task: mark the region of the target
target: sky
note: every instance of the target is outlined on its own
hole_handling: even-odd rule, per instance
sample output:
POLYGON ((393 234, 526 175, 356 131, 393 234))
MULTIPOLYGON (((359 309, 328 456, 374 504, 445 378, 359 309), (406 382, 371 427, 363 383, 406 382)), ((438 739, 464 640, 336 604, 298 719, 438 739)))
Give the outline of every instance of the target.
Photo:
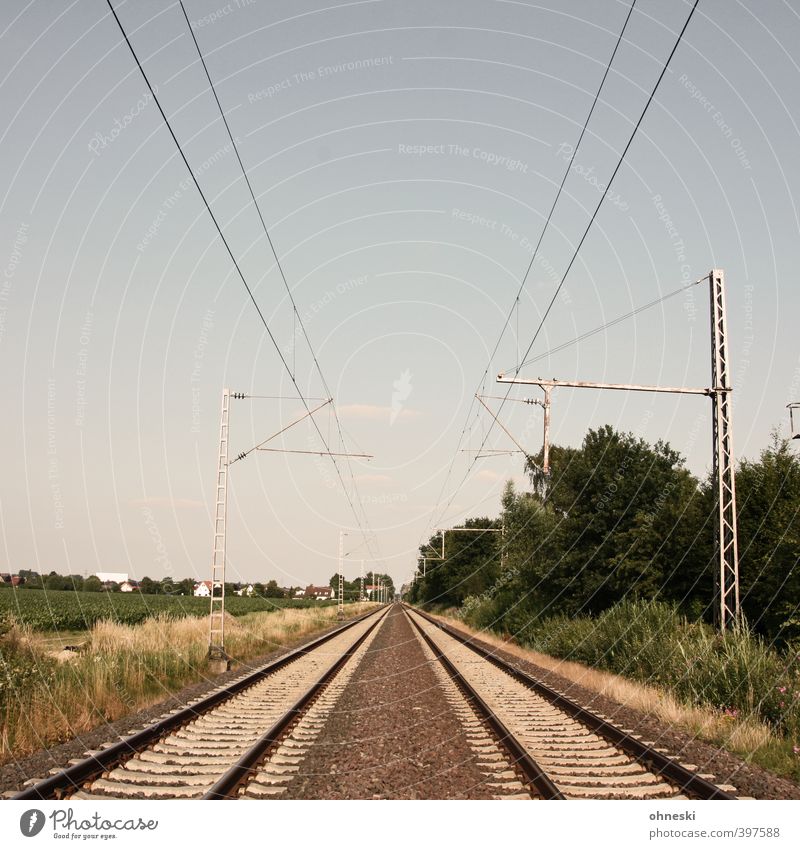
MULTIPOLYGON (((307 346, 178 4, 162 0, 114 3, 121 20, 266 322, 262 322, 104 0, 34 1, 20 6, 0 34, 0 107, 3 113, 0 225, 0 435, 6 448, 0 485, 0 569, 89 574, 97 570, 204 579, 209 575, 222 389, 260 397, 231 401, 230 452, 244 452, 304 414, 303 396, 336 401, 294 427, 269 443, 280 449, 373 455, 371 459, 257 451, 229 468, 228 579, 324 584, 337 569, 339 534, 344 530, 347 577, 373 567, 405 582, 413 572, 418 544, 432 531, 477 515, 496 515, 505 480, 526 486, 520 453, 476 459, 476 448, 515 448, 473 396, 504 394, 494 376, 517 365, 534 336, 691 7, 682 0, 638 0, 518 302, 515 298, 628 11, 628 0, 358 0, 354 2, 184 0, 307 337, 307 346)), ((726 272, 736 457, 756 457, 774 428, 787 428, 786 403, 800 399, 798 159, 800 13, 787 1, 702 0, 539 334, 521 376, 702 387, 710 383, 708 286, 697 281, 715 267, 726 272), (547 352, 638 307, 688 286, 657 306, 553 354, 547 352)), ((552 440, 577 447, 588 428, 608 423, 646 439, 668 439, 698 476, 711 465, 711 410, 708 398, 559 389, 553 395, 552 440)), ((541 447, 541 409, 512 401, 501 412, 502 423, 531 454, 541 447)), ((511 398, 535 397, 537 391, 515 386, 511 398)))

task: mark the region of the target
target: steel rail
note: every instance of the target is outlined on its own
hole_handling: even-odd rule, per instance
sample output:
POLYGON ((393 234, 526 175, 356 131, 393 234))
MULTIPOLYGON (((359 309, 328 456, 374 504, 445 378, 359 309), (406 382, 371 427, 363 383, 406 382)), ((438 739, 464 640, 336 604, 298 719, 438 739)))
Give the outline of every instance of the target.
POLYGON ((736 796, 725 791, 680 764, 680 763, 589 711, 532 676, 500 658, 494 653, 476 644, 474 640, 417 608, 413 608, 414 612, 444 632, 534 691, 556 707, 623 751, 647 769, 699 799, 736 800, 736 796))
POLYGON ((491 708, 478 693, 415 620, 406 611, 406 616, 424 640, 438 660, 492 730, 513 761, 523 774, 527 782, 545 799, 562 800, 565 796, 500 719, 495 715, 491 708))
POLYGON ((221 690, 213 692, 199 701, 189 705, 106 748, 24 789, 12 797, 12 800, 33 800, 62 799, 68 794, 139 753, 165 735, 196 719, 210 710, 257 683, 270 674, 299 659, 340 634, 368 618, 382 612, 378 609, 365 614, 289 652, 221 690))
POLYGON ((367 638, 371 632, 381 624, 387 614, 385 611, 348 649, 292 706, 282 717, 278 719, 228 771, 224 773, 202 798, 206 800, 214 800, 235 799, 240 788, 258 767, 269 751, 280 739, 291 725, 300 718, 321 691, 331 681, 367 638))

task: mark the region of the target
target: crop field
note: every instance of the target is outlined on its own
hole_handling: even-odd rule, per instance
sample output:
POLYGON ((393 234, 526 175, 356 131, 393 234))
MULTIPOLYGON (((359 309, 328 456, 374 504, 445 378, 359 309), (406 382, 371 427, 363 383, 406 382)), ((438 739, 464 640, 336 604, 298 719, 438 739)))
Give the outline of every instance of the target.
MULTIPOLYGON (((145 595, 138 593, 120 593, 32 590, 15 590, 4 587, 0 592, 0 618, 10 615, 19 622, 38 631, 76 631, 90 628, 99 621, 107 620, 133 626, 157 615, 165 615, 177 618, 205 616, 209 612, 209 599, 168 595, 145 595)), ((323 606, 332 602, 317 602, 300 599, 275 599, 226 596, 226 609, 232 616, 241 616, 249 613, 315 606, 323 606)))

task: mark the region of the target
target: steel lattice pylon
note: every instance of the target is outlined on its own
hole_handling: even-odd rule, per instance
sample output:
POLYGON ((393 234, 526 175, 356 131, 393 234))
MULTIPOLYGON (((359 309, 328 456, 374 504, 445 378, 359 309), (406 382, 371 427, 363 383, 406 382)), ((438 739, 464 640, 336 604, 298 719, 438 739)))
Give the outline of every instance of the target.
POLYGON ((227 660, 224 644, 225 586, 226 540, 227 505, 229 417, 230 413, 230 391, 225 387, 222 394, 219 447, 216 484, 216 497, 212 559, 210 601, 209 657, 214 660, 227 660))
POLYGON ((718 514, 716 528, 716 550, 718 561, 715 573, 718 625, 722 629, 739 618, 740 612, 737 527, 734 461, 732 439, 731 383, 729 373, 724 275, 721 270, 715 269, 710 272, 710 303, 711 307, 713 438, 713 476, 716 492, 718 514))

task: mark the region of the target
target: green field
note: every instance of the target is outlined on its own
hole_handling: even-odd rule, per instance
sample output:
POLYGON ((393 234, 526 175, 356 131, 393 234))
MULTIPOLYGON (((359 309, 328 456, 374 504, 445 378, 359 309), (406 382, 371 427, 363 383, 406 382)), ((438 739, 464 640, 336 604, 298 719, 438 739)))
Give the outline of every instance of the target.
MULTIPOLYGON (((125 624, 136 624, 159 614, 168 614, 176 618, 205 616, 209 611, 209 599, 167 595, 144 595, 136 593, 78 592, 74 591, 20 590, 5 587, 0 590, 0 617, 9 614, 21 623, 40 631, 76 631, 88 629, 100 620, 110 620, 125 624)), ((290 607, 324 606, 332 602, 317 602, 300 599, 270 599, 227 596, 226 609, 231 615, 238 616, 253 612, 268 611, 290 607)))

